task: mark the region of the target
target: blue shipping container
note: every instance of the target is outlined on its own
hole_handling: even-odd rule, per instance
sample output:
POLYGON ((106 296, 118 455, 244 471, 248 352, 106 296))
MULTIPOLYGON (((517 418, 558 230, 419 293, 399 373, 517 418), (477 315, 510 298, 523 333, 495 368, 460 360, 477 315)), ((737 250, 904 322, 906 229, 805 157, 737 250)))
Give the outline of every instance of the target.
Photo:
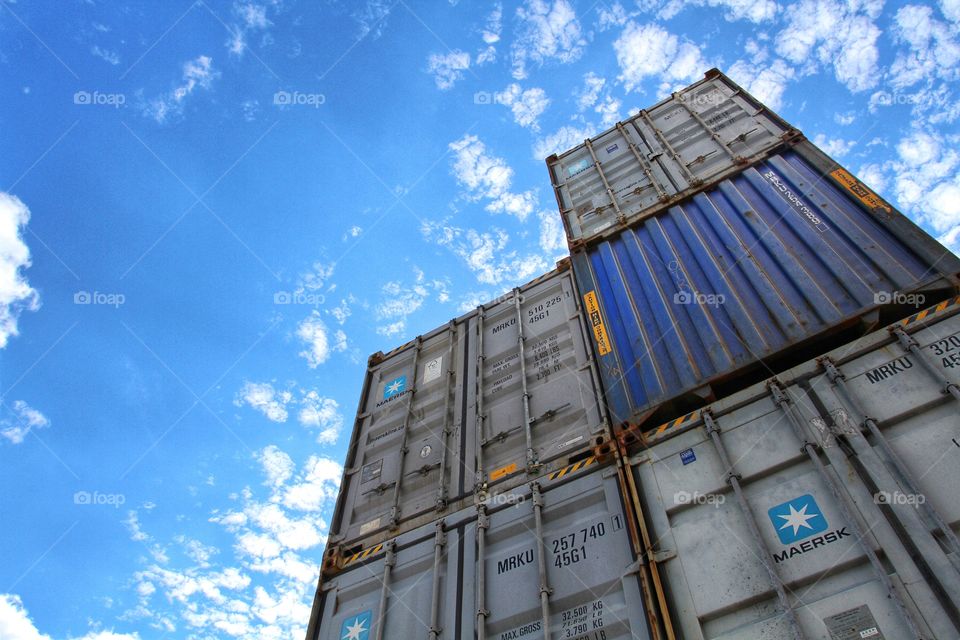
MULTIPOLYGON (((807 142, 801 142, 683 201, 572 254, 579 289, 591 318, 604 388, 615 425, 636 421, 662 403, 677 399, 712 399, 717 382, 728 392, 747 368, 772 376, 771 361, 797 345, 819 348, 812 341, 853 322, 878 306, 905 315, 913 304, 929 304, 956 286, 960 260, 807 142), (907 295, 926 291, 925 300, 907 295)), ((806 350, 804 358, 819 354, 806 350)))

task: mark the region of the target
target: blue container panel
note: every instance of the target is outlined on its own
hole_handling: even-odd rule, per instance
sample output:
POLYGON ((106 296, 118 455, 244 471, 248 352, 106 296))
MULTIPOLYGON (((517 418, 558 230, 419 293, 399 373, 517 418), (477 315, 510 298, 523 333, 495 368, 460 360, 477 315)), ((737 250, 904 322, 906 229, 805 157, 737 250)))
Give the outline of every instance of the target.
POLYGON ((875 292, 909 290, 940 275, 882 224, 792 150, 765 161, 574 256, 581 294, 596 290, 613 349, 599 358, 608 400, 617 421, 621 423, 644 409, 702 386, 710 380, 749 365, 840 324, 875 305, 875 292))

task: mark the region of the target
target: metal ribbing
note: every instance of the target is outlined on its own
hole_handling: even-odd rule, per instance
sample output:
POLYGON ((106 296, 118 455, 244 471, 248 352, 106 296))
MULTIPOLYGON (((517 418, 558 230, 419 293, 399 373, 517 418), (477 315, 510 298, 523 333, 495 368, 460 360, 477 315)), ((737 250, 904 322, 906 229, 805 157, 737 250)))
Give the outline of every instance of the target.
POLYGON ((441 564, 443 557, 443 550, 446 544, 446 534, 444 530, 444 521, 441 520, 435 523, 436 533, 435 537, 434 560, 434 570, 431 599, 431 623, 428 635, 428 640, 437 640, 442 630, 439 625, 440 607, 440 580, 441 564))
MULTIPOLYGON (((914 495, 921 495, 922 493, 917 482, 895 452, 887 439, 880 431, 875 419, 869 416, 859 402, 850 391, 846 384, 845 376, 829 358, 823 358, 821 363, 829 380, 840 393, 843 399, 861 418, 863 423, 880 446, 910 493, 914 495)), ((949 548, 954 555, 955 562, 960 560, 960 542, 950 526, 933 506, 929 500, 924 500, 919 506, 923 511, 941 531, 949 548)))
POLYGON ((454 345, 456 334, 456 322, 451 319, 448 329, 448 347, 445 362, 446 385, 443 420, 442 443, 436 504, 437 512, 446 509, 448 498, 446 472, 449 445, 448 440, 451 433, 450 422, 450 411, 451 395, 454 390, 455 370, 453 361, 454 345))
POLYGON ((547 581, 547 574, 542 513, 543 501, 539 483, 531 483, 533 509, 534 507, 536 542, 538 558, 539 589, 544 638, 551 638, 550 625, 549 596, 552 592, 547 581))
POLYGON ((735 471, 720 436, 720 430, 709 410, 703 410, 702 415, 706 428, 723 467, 726 471, 725 480, 732 488, 735 494, 756 548, 756 555, 763 565, 773 585, 790 627, 795 640, 806 640, 795 612, 789 600, 782 582, 769 560, 770 553, 764 542, 753 514, 740 485, 740 476, 735 471))
POLYGON ((647 126, 653 131, 654 135, 658 141, 669 153, 683 173, 685 173, 690 185, 698 185, 702 180, 697 177, 692 173, 684 162, 682 158, 663 136, 658 127, 654 125, 646 110, 640 110, 639 115, 647 126))
POLYGON ((682 94, 679 93, 674 96, 678 103, 681 104, 688 113, 704 130, 709 132, 711 136, 724 151, 736 162, 739 158, 710 126, 703 120, 699 114, 690 108, 683 98, 682 94))
POLYGON ((616 212, 618 222, 624 224, 626 219, 617 202, 613 191, 608 182, 596 155, 591 142, 588 138, 584 143, 590 154, 594 164, 594 167, 598 174, 605 188, 611 203, 616 212))
POLYGON ((933 376, 942 387, 943 393, 949 394, 958 401, 960 401, 960 386, 943 377, 924 355, 920 349, 917 341, 903 330, 902 326, 898 325, 890 330, 898 340, 900 345, 918 359, 925 370, 933 376))
POLYGON ((520 366, 520 374, 522 390, 522 397, 524 428, 526 443, 526 465, 528 474, 536 471, 539 465, 533 444, 532 423, 530 408, 525 359, 525 342, 524 325, 521 306, 521 299, 520 288, 515 288, 514 293, 514 298, 518 330, 518 358, 520 366))
POLYGON ((626 140, 628 147, 631 151, 640 165, 645 175, 657 192, 658 198, 662 201, 669 199, 669 195, 665 191, 652 173, 652 167, 645 157, 639 151, 626 128, 619 122, 615 125, 622 137, 626 140))
POLYGON ((489 520, 485 505, 481 504, 477 506, 478 511, 477 524, 476 594, 477 610, 476 614, 477 640, 486 640, 485 622, 490 612, 486 609, 485 594, 485 543, 486 533, 489 526, 489 520))
POLYGON ((484 397, 485 358, 483 341, 484 331, 485 308, 481 306, 478 311, 478 332, 476 366, 476 397, 475 452, 476 466, 475 491, 486 485, 486 474, 484 466, 484 436, 485 430, 484 397))
POLYGON ((404 420, 402 428, 401 444, 399 452, 400 456, 397 479, 394 488, 393 504, 390 518, 392 527, 396 528, 399 524, 400 511, 399 506, 401 487, 405 460, 408 449, 407 443, 409 434, 409 426, 412 415, 412 408, 416 387, 416 383, 419 360, 422 347, 422 336, 417 336, 412 366, 412 383, 409 388, 404 420))
POLYGON ((389 587, 392 569, 395 564, 395 542, 392 540, 386 543, 386 552, 384 562, 384 572, 382 580, 380 601, 379 604, 377 622, 377 629, 375 635, 375 640, 382 640, 385 626, 385 617, 387 613, 387 601, 390 591, 389 587))
POLYGON ((768 385, 774 401, 787 418, 797 437, 802 443, 802 449, 813 463, 819 474, 823 478, 839 506, 844 518, 856 532, 857 540, 868 559, 875 573, 898 608, 903 619, 911 630, 913 637, 920 640, 922 636, 917 624, 899 593, 895 588, 884 567, 867 538, 867 532, 863 530, 850 504, 849 499, 837 480, 827 469, 817 452, 815 444, 807 440, 803 425, 791 409, 792 400, 780 384, 775 381, 768 385))

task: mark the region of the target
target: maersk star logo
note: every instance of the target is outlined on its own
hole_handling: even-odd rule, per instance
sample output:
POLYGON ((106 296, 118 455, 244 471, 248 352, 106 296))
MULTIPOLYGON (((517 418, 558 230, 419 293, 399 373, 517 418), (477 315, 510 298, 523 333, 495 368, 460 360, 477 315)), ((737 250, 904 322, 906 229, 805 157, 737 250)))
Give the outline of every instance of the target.
POLYGON ((806 494, 799 497, 769 509, 768 514, 781 542, 785 545, 790 545, 798 541, 824 531, 829 527, 827 521, 812 495, 806 494))
POLYGON ((341 640, 369 640, 372 618, 372 612, 369 610, 359 614, 354 617, 348 618, 342 623, 340 636, 341 640))
POLYGON ((398 394, 403 392, 405 390, 406 382, 406 376, 399 376, 385 385, 384 392, 384 399, 387 399, 398 394))

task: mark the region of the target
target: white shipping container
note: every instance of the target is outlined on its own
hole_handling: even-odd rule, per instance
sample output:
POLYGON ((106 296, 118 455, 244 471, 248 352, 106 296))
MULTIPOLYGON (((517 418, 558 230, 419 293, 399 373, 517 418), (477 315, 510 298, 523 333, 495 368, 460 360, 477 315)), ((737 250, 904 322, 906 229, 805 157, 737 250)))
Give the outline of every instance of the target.
POLYGON ((638 510, 642 510, 649 572, 663 599, 661 617, 683 639, 779 638, 860 639, 938 638, 944 640, 960 638, 960 549, 957 544, 960 508, 960 298, 854 342, 778 376, 648 432, 634 435, 628 473, 638 510))
POLYGON ((471 507, 366 549, 341 572, 320 581, 307 634, 307 640, 461 640, 649 640, 643 588, 629 532, 631 517, 622 499, 618 467, 586 460, 505 492, 491 494, 478 506, 471 507))

